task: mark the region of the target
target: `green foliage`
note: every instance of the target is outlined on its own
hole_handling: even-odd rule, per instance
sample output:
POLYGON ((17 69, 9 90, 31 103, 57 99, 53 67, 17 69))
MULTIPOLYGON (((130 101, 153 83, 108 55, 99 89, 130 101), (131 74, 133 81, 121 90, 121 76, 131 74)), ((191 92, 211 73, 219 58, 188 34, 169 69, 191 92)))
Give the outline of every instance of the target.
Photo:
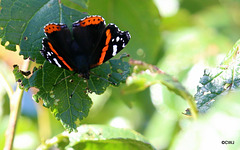
POLYGON ((219 98, 215 105, 205 115, 199 116, 198 120, 192 122, 187 126, 187 130, 185 130, 178 134, 178 137, 175 139, 171 149, 185 149, 189 150, 196 149, 222 149, 235 150, 239 149, 240 136, 239 135, 240 129, 239 125, 240 121, 240 116, 238 112, 240 108, 239 93, 232 93, 227 95, 219 97, 219 98), (230 141, 235 143, 233 144, 222 144, 223 141, 230 141))
POLYGON ((9 44, 5 47, 10 50, 16 50, 16 45, 20 45, 21 50, 20 53, 22 55, 26 58, 30 57, 31 59, 36 60, 37 63, 42 63, 45 59, 38 53, 41 48, 41 43, 43 36, 44 38, 43 27, 48 23, 54 22, 59 23, 65 23, 70 27, 73 22, 82 18, 87 15, 82 13, 64 6, 56 0, 45 0, 41 1, 35 0, 30 1, 28 0, 18 0, 15 2, 5 1, 1 1, 1 7, 3 8, 0 15, 0 21, 1 19, 0 26, 1 28, 0 37, 2 37, 2 41, 1 44, 4 45, 8 40, 9 44))
POLYGON ((124 90, 128 93, 131 92, 137 92, 143 90, 144 90, 150 86, 156 84, 161 84, 165 86, 171 91, 180 96, 184 99, 188 101, 188 102, 191 107, 191 111, 195 118, 196 115, 197 117, 197 108, 196 108, 194 100, 192 96, 179 81, 159 69, 155 66, 138 61, 133 60, 129 63, 135 66, 133 73, 128 79, 127 82, 128 87, 124 90))
POLYGON ((219 67, 211 69, 206 69, 203 76, 200 80, 200 84, 197 89, 197 93, 195 94, 195 98, 197 102, 197 106, 200 112, 205 112, 210 108, 211 108, 214 103, 218 98, 220 95, 228 93, 233 90, 235 90, 239 87, 240 83, 239 74, 239 63, 240 65, 239 58, 239 47, 240 41, 238 41, 233 47, 232 49, 227 55, 219 67))
POLYGON ((78 75, 75 75, 69 79, 61 80, 67 77, 73 73, 73 72, 62 69, 55 66, 47 62, 44 63, 43 68, 38 70, 34 71, 33 75, 28 79, 24 77, 24 76, 16 65, 13 72, 18 82, 20 80, 22 86, 27 90, 31 87, 35 87, 39 89, 39 92, 33 97, 37 103, 39 100, 43 100, 44 106, 50 109, 58 120, 60 120, 64 127, 70 131, 74 129, 79 126, 80 122, 83 118, 88 116, 89 110, 91 108, 92 102, 87 93, 87 86, 89 90, 97 94, 102 94, 106 89, 110 83, 116 86, 125 81, 127 76, 129 75, 129 64, 120 60, 110 60, 110 63, 106 63, 92 70, 93 74, 85 83, 83 78, 79 78, 78 75), (109 82, 105 81, 108 80, 109 82))
POLYGON ((88 0, 71 0, 69 1, 80 6, 84 9, 87 9, 88 7, 88 0))
MULTIPOLYGON (((10 50, 16 51, 16 45, 20 46, 20 54, 26 58, 30 57, 44 66, 34 68, 32 74, 28 76, 16 66, 13 71, 17 81, 27 90, 31 87, 36 87, 39 91, 33 97, 36 102, 43 102, 44 106, 50 109, 54 116, 50 116, 50 123, 45 115, 42 120, 30 119, 24 116, 19 118, 19 130, 36 140, 34 145, 25 149, 36 149, 42 139, 49 139, 40 144, 39 149, 72 149, 155 149, 218 149, 237 149, 239 145, 239 107, 239 95, 236 91, 239 87, 239 40, 230 52, 226 52, 239 37, 240 26, 238 20, 240 3, 233 0, 212 0, 208 1, 192 0, 185 0, 179 1, 176 15, 165 17, 160 17, 161 12, 153 1, 133 0, 129 1, 123 0, 116 1, 112 0, 64 0, 60 1, 56 0, 31 1, 23 0, 2 0, 0 16, 0 36, 2 40, 1 44, 10 50), (125 54, 120 56, 120 59, 112 60, 92 70, 90 78, 87 82, 75 75, 60 82, 58 81, 74 73, 49 64, 40 54, 41 40, 44 36, 42 27, 49 22, 66 23, 71 29, 71 23, 86 16, 86 12, 92 15, 102 15, 108 23, 114 22, 120 29, 129 31, 132 37, 124 52, 130 54, 130 64, 124 61, 125 54), (144 137, 132 130, 120 129, 99 125, 82 125, 78 128, 79 124, 108 124, 115 125, 128 127, 144 135, 144 137), (224 145, 220 143, 225 140, 234 141, 234 145, 224 145), (61 124, 57 124, 56 117, 69 132, 58 133, 63 131, 61 124), (51 135, 38 137, 38 133, 49 133, 50 129, 51 135), (109 85, 121 87, 115 88, 110 88, 105 92, 109 85), (87 93, 86 86, 94 95, 87 93), (183 115, 185 108, 190 108, 184 113, 190 116, 183 115), (127 85, 119 85, 126 80, 127 85), (76 92, 70 97, 77 85, 76 92), (43 127, 47 131, 36 129, 43 127), (130 71, 131 64, 132 73, 129 77, 130 71), (126 107, 123 102, 132 108, 126 107), (213 67, 208 70, 206 66, 213 67), (73 130, 78 132, 68 133, 73 130), (220 65, 219 60, 223 60, 220 65), (224 59, 222 57, 227 53, 224 59)), ((6 105, 0 100, 0 110, 4 111, 5 118, 0 115, 0 126, 6 128, 8 119, 6 105)), ((4 137, 4 128, 0 132, 0 136, 4 137)), ((20 136, 14 140, 19 142, 22 137, 20 136)), ((1 138, 0 150, 4 144, 1 138)), ((42 109, 37 113, 42 114, 42 109)), ((9 98, 4 98, 5 102, 9 98)), ((14 147, 20 149, 18 145, 14 147)))
MULTIPOLYGON (((43 63, 43 68, 39 69, 34 69, 35 71, 29 79, 24 76, 17 66, 15 66, 14 73, 16 80, 21 82, 22 87, 27 90, 31 87, 36 87, 40 91, 35 95, 33 96, 36 102, 43 99, 43 105, 51 110, 57 119, 60 120, 64 127, 70 131, 74 130, 78 126, 83 118, 88 116, 89 110, 92 104, 92 102, 87 93, 87 88, 92 92, 98 94, 102 94, 110 84, 116 86, 125 81, 130 72, 128 63, 124 62, 123 63, 122 58, 118 60, 111 60, 110 63, 106 63, 92 70, 92 74, 90 78, 87 82, 75 75, 69 79, 61 80, 74 73, 69 71, 59 68, 47 62, 43 63)), ((4 19, 4 16, 0 16, 0 19, 9 21, 5 22, 2 22, 1 27, 5 29, 2 35, 2 45, 8 40, 10 44, 5 47, 11 50, 15 50, 15 46, 19 44, 21 49, 20 53, 26 58, 36 59, 36 63, 42 63, 44 59, 41 55, 39 51, 41 48, 41 41, 44 35, 43 30, 44 25, 50 22, 61 22, 65 23, 70 27, 73 22, 87 15, 64 6, 59 1, 51 0, 49 1, 36 1, 36 2, 40 3, 36 5, 35 1, 18 1, 14 3, 8 3, 4 1, 0 5, 4 8, 2 11, 22 12, 22 15, 6 14, 2 13, 1 15, 6 15, 9 17, 4 19), (16 20, 22 24, 12 22, 12 20, 16 20), (30 8, 21 7, 18 6, 26 5, 30 8), (27 17, 22 18, 26 13, 27 17), (14 27, 15 31, 10 29, 14 27), (14 8, 19 7, 18 9, 14 8)), ((81 1, 85 3, 87 1, 81 1)))
POLYGON ((131 59, 130 64, 135 65, 133 73, 127 82, 129 90, 126 90, 126 92, 136 92, 140 90, 143 90, 150 86, 154 84, 160 83, 166 86, 169 90, 174 92, 178 95, 184 98, 189 97, 187 96, 191 97, 191 96, 188 92, 183 85, 174 78, 169 75, 155 66, 151 65, 152 64, 147 64, 143 62, 132 60, 131 59))
POLYGON ((219 1, 215 0, 204 0, 206 1, 202 0, 204 1, 194 0, 185 0, 181 1, 181 4, 182 8, 185 8, 189 10, 190 12, 195 13, 199 11, 200 11, 206 7, 212 6, 213 4, 213 6, 219 3, 219 1))
POLYGON ((109 0, 89 0, 89 7, 88 12, 91 14, 99 13, 98 14, 103 16, 107 20, 115 23, 121 28, 119 29, 128 30, 131 34, 132 38, 128 46, 131 51, 128 52, 132 58, 137 59, 143 60, 149 63, 156 64, 159 58, 163 55, 161 47, 162 47, 162 41, 160 33, 161 32, 159 27, 161 22, 160 18, 159 13, 156 6, 153 1, 140 0, 133 0, 129 1, 123 0, 119 1, 109 0))
POLYGON ((112 149, 120 150, 124 149, 139 150, 152 150, 154 149, 146 140, 143 136, 136 132, 128 129, 122 129, 101 125, 83 125, 77 128, 78 132, 73 132, 69 134, 65 132, 56 136, 55 140, 51 140, 47 141, 41 145, 40 144, 39 149, 47 149, 55 147, 62 149, 67 149, 69 148, 85 150, 89 149, 93 150, 112 149))

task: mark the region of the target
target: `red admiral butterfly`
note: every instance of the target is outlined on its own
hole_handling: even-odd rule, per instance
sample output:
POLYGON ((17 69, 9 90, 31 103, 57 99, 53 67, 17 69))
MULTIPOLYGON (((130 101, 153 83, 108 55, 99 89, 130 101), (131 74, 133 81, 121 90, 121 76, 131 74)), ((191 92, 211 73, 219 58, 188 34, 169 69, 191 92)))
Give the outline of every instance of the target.
POLYGON ((47 38, 43 38, 42 43, 43 47, 40 53, 45 57, 47 61, 59 67, 72 71, 79 74, 83 77, 87 79, 89 78, 89 70, 100 65, 113 57, 125 47, 129 41, 131 37, 128 31, 120 31, 116 25, 111 23, 106 26, 105 21, 101 16, 88 16, 72 24, 72 29, 73 39, 71 33, 66 24, 59 24, 53 23, 47 24, 44 28, 44 32, 47 38))

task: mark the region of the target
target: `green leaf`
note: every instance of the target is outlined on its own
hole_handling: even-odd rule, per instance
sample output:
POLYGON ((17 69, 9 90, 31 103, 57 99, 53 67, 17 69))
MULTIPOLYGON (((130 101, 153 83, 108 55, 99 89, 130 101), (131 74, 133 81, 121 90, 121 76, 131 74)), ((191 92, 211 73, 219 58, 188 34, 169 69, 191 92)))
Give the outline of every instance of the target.
POLYGON ((124 30, 128 30, 132 37, 133 37, 128 44, 126 48, 126 52, 129 53, 132 58, 146 61, 146 62, 155 64, 163 54, 161 47, 162 45, 161 31, 159 27, 161 22, 161 20, 158 9, 152 0, 148 1, 144 0, 112 0, 89 0, 89 6, 88 13, 93 14, 97 14, 101 15, 106 19, 106 23, 113 23, 117 25, 120 29, 124 30))
MULTIPOLYGON (((61 121, 63 126, 71 132, 79 126, 82 119, 88 116, 89 110, 92 104, 92 102, 88 95, 88 91, 98 94, 102 94, 106 89, 110 85, 118 86, 122 82, 124 82, 129 74, 129 64, 121 60, 123 59, 110 60, 110 63, 105 63, 91 70, 91 75, 89 80, 85 81, 76 74, 72 75, 74 72, 62 69, 55 66, 46 61, 44 57, 42 57, 39 51, 41 48, 41 41, 44 36, 43 29, 44 25, 51 22, 62 23, 67 24, 70 29, 73 22, 82 18, 86 15, 78 11, 66 7, 56 0, 42 1, 38 1, 34 0, 30 1, 24 0, 18 0, 14 3, 7 3, 3 0, 1 4, 3 13, 3 15, 5 11, 22 12, 21 18, 16 17, 10 13, 8 15, 8 21, 3 25, 2 21, 0 24, 5 29, 2 35, 3 38, 2 43, 9 41, 10 45, 16 46, 16 44, 20 44, 20 54, 24 55, 25 59, 29 57, 36 60, 37 63, 44 63, 42 68, 35 68, 31 77, 27 78, 21 70, 15 65, 14 73, 16 80, 21 82, 22 87, 27 90, 31 87, 35 87, 39 90, 37 94, 33 96, 36 102, 43 99, 43 105, 51 110, 56 118, 61 121), (19 25, 10 21, 13 20, 21 21, 24 24, 20 26, 19 25), (13 31, 17 35, 11 35, 13 31), (28 6, 26 7, 18 7, 24 5, 28 6), (26 18, 22 17, 26 14, 26 18), (11 41, 11 39, 15 39, 15 41, 11 41), (19 31, 18 33, 13 28, 19 31), (16 9, 15 7, 20 8, 16 9)), ((0 16, 0 20, 4 17, 0 16)), ((81 2, 87 2, 85 0, 81 2)))
POLYGON ((28 79, 26 79, 21 71, 20 69, 19 71, 19 66, 17 65, 12 66, 14 67, 13 73, 15 77, 15 79, 16 81, 21 83, 22 87, 21 85, 20 88, 23 88, 23 84, 25 87, 25 89, 29 89, 30 88, 30 84, 28 79))
POLYGON ((197 102, 197 107, 199 110, 199 112, 203 113, 207 111, 214 103, 218 98, 219 95, 225 94, 229 92, 229 91, 236 90, 240 85, 239 71, 240 67, 239 51, 240 41, 237 41, 236 43, 224 59, 221 65, 216 68, 209 69, 205 69, 203 77, 202 76, 200 80, 200 84, 197 88, 197 92, 194 96, 197 102))
POLYGON ((127 150, 153 150, 154 148, 153 146, 149 144, 143 136, 136 132, 132 130, 126 129, 121 129, 107 126, 99 125, 83 125, 78 128, 78 132, 74 133, 73 132, 69 134, 65 132, 54 137, 55 140, 51 140, 51 139, 47 141, 38 147, 40 149, 47 149, 57 147, 57 148, 66 149, 70 148, 77 149, 85 150, 89 149, 94 150, 98 150, 102 149, 109 150, 113 149, 118 150, 126 149, 127 150), (60 146, 60 144, 58 144, 64 142, 62 141, 67 141, 68 145, 60 146), (58 146, 53 146, 53 145, 57 145, 58 146))
POLYGON ((171 91, 180 96, 188 102, 191 108, 191 110, 194 114, 193 115, 195 118, 197 115, 197 111, 194 100, 193 96, 189 93, 181 83, 171 76, 161 70, 155 66, 139 61, 132 60, 131 59, 130 64, 135 66, 133 73, 127 80, 127 87, 124 89, 125 93, 129 93, 141 91, 154 84, 159 83, 165 86, 171 91))
POLYGON ((157 67, 150 64, 147 64, 143 62, 134 60, 131 60, 130 63, 131 65, 135 65, 135 67, 132 75, 128 78, 127 83, 128 87, 125 87, 128 89, 124 91, 127 92, 137 92, 143 90, 148 87, 154 84, 159 83, 160 83, 166 86, 167 88, 175 93, 185 99, 187 96, 192 97, 181 83, 177 81, 177 80, 166 73, 162 71, 158 68, 157 67))
POLYGON ((87 5, 88 1, 89 0, 81 0, 83 1, 77 0, 69 0, 77 4, 85 9, 87 9, 88 3, 87 5))
MULTIPOLYGON (((34 0, 30 1, 26 0, 18 0, 16 1, 2 0, 0 5, 2 9, 1 8, 0 19, 0 27, 1 29, 0 36, 2 40, 1 44, 4 45, 8 41, 10 42, 9 43, 6 47, 7 49, 16 51, 16 45, 19 45, 21 40, 24 39, 23 34, 26 29, 28 24, 36 14, 48 1, 49 0, 44 0, 40 1, 34 0)), ((35 24, 35 25, 39 26, 45 22, 41 22, 39 25, 35 24)), ((39 23, 41 19, 39 20, 38 18, 38 23, 39 23)), ((37 35, 32 35, 35 36, 37 35)))
POLYGON ((74 8, 78 10, 79 8, 80 10, 79 6, 80 7, 83 9, 87 9, 88 7, 88 0, 62 0, 62 2, 71 8, 74 8))
POLYGON ((24 78, 24 76, 20 74, 20 72, 17 67, 14 68, 14 72, 16 79, 20 78, 22 81, 22 85, 27 89, 30 87, 35 87, 39 89, 39 92, 33 96, 36 101, 43 100, 44 106, 50 109, 58 120, 60 120, 64 127, 70 131, 76 128, 79 124, 80 120, 87 116, 90 108, 92 104, 92 102, 85 92, 83 92, 83 88, 78 88, 72 98, 69 98, 69 96, 76 85, 76 83, 61 82, 60 85, 53 87, 55 77, 56 79, 56 70, 59 72, 58 77, 63 77, 63 74, 69 74, 69 72, 56 67, 48 63, 45 63, 43 69, 36 70, 34 73, 29 79, 24 78), (47 74, 44 74, 44 69, 52 69, 53 71, 47 74))
POLYGON ((56 0, 30 0, 32 1, 26 0, 18 0, 14 1, 2 0, 1 3, 2 10, 0 16, 0 36, 2 40, 1 44, 4 45, 8 40, 9 44, 5 47, 10 50, 16 50, 16 45, 20 45, 20 50, 21 48, 20 54, 24 56, 25 59, 29 57, 34 60, 38 63, 42 63, 45 59, 40 55, 39 51, 41 48, 41 43, 43 36, 44 38, 43 27, 48 23, 54 22, 57 23, 66 23, 71 29, 71 24, 75 21, 82 18, 87 15, 77 11, 66 7, 60 3, 56 0))
POLYGON ((100 66, 101 67, 96 67, 95 69, 91 70, 92 74, 90 77, 89 81, 88 79, 88 84, 90 91, 94 92, 97 94, 102 94, 110 84, 114 86, 119 86, 120 84, 125 82, 130 73, 130 65, 126 62, 125 62, 121 59, 126 57, 122 57, 119 59, 113 59, 109 60, 109 63, 105 63, 100 66))
POLYGON ((89 110, 91 108, 92 102, 90 98, 88 97, 87 88, 92 92, 94 92, 97 94, 102 94, 110 84, 116 86, 125 81, 130 72, 129 71, 129 64, 121 60, 123 59, 114 59, 109 61, 111 63, 106 63, 92 70, 91 73, 90 79, 85 82, 84 79, 75 75, 67 79, 63 79, 73 74, 73 72, 63 69, 57 67, 53 65, 48 62, 45 62, 42 68, 35 71, 29 79, 26 78, 19 69, 16 65, 14 69, 14 73, 16 80, 21 80, 21 84, 26 90, 31 87, 35 87, 39 89, 38 93, 33 96, 36 102, 43 99, 44 106, 50 109, 58 120, 60 120, 63 126, 70 131, 74 130, 80 125, 80 121, 84 118, 88 116, 89 110), (116 65, 119 65, 118 69, 116 69, 116 65))

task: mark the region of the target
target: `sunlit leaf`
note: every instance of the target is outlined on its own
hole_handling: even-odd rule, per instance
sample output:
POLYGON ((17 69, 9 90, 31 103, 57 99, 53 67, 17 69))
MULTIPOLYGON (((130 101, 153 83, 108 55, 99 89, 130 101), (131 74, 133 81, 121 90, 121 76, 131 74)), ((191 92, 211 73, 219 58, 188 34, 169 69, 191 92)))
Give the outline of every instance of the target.
POLYGON ((135 67, 132 75, 128 78, 127 83, 128 87, 124 90, 126 93, 131 92, 135 92, 143 90, 148 87, 154 84, 159 83, 165 86, 170 90, 180 96, 185 99, 188 97, 193 97, 188 92, 183 85, 174 78, 166 73, 162 71, 158 68, 157 67, 150 64, 147 64, 143 62, 132 60, 131 59, 130 64, 135 65, 135 67))
POLYGON ((139 61, 131 60, 130 63, 131 64, 135 66, 133 73, 127 80, 127 86, 124 90, 125 93, 131 93, 141 91, 147 88, 152 85, 157 83, 161 84, 165 86, 171 91, 180 96, 187 101, 190 106, 194 119, 197 115, 197 110, 195 104, 194 98, 193 97, 185 88, 181 83, 171 76, 161 70, 155 66, 139 61))
POLYGON ((78 132, 75 133, 73 132, 69 134, 65 132, 54 137, 55 140, 51 140, 47 141, 38 147, 41 148, 46 148, 44 149, 55 148, 67 149, 69 148, 85 150, 89 149, 94 150, 103 150, 101 149, 110 150, 112 149, 117 150, 127 149, 136 150, 152 150, 155 148, 151 145, 150 145, 144 137, 138 133, 134 131, 127 129, 121 129, 107 126, 99 125, 83 125, 78 128, 78 132), (64 145, 59 145, 59 143, 62 143, 63 141, 66 144, 64 145), (65 142, 64 141, 67 141, 69 142, 65 142))

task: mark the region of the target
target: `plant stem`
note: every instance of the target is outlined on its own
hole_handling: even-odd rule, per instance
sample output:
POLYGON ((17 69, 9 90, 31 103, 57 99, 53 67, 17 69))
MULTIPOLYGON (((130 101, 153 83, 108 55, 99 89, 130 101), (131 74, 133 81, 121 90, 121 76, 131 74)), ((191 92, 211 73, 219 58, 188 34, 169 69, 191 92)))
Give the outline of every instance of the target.
MULTIPOLYGON (((19 85, 18 85, 15 92, 11 95, 10 100, 10 113, 9 124, 7 129, 5 133, 5 137, 6 137, 4 150, 11 150, 13 146, 13 144, 16 128, 18 118, 21 108, 22 97, 23 95, 24 90, 19 88, 19 85)), ((25 60, 22 68, 23 70, 27 70, 27 69, 29 65, 29 60, 25 60)))
POLYGON ((198 118, 198 112, 197 107, 195 101, 195 99, 191 96, 186 95, 185 98, 185 99, 187 102, 190 108, 190 111, 193 118, 196 119, 198 118))
POLYGON ((12 95, 13 95, 13 88, 12 90, 11 86, 4 75, 1 73, 0 74, 0 80, 3 88, 4 87, 5 88, 9 97, 12 95))
POLYGON ((44 142, 40 145, 38 146, 36 150, 40 150, 51 149, 51 147, 58 143, 63 142, 69 143, 69 136, 68 134, 70 133, 64 132, 55 136, 51 139, 49 139, 44 142))
POLYGON ((19 88, 19 85, 16 90, 12 96, 10 100, 10 113, 9 124, 5 134, 6 138, 6 140, 4 150, 11 150, 13 145, 14 138, 16 127, 18 116, 21 108, 21 104, 23 92, 23 90, 19 88))

